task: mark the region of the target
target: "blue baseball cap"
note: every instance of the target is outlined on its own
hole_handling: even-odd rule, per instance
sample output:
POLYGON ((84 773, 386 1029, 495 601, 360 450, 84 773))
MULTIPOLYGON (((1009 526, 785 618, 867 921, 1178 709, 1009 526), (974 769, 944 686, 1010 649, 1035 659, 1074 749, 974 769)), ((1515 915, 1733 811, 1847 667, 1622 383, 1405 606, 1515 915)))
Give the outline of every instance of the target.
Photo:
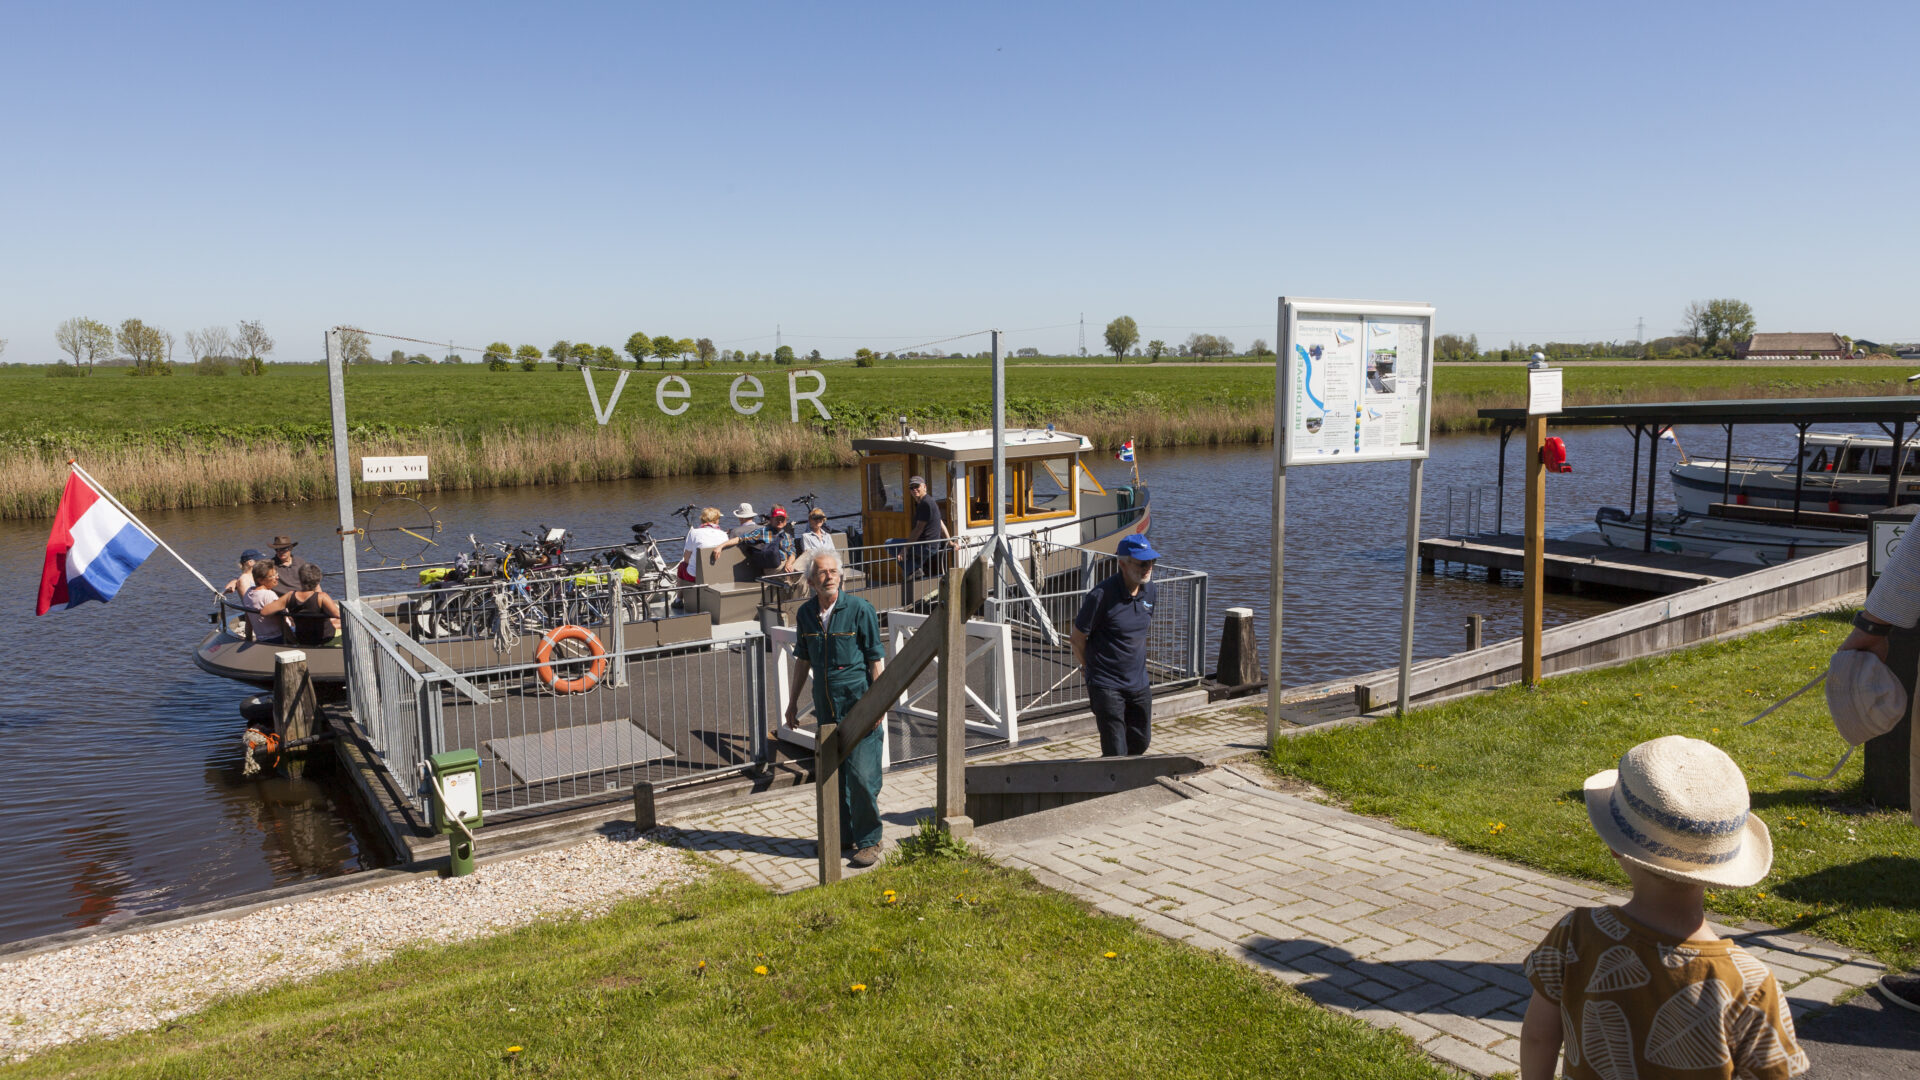
POLYGON ((1136 533, 1124 537, 1118 544, 1116 554, 1142 561, 1157 560, 1160 556, 1158 552, 1152 548, 1146 536, 1136 533))
POLYGON ((243 562, 254 562, 272 558, 268 553, 257 549, 246 549, 239 558, 243 562))

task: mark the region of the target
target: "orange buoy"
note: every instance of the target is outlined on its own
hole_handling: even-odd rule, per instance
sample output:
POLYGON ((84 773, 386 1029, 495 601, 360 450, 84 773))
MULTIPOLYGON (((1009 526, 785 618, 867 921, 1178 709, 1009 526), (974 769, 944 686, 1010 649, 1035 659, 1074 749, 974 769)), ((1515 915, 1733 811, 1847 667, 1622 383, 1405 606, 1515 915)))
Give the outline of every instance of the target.
POLYGON ((534 658, 539 662, 538 675, 542 682, 556 693, 563 694, 581 693, 590 690, 600 681, 607 667, 606 650, 596 636, 588 629, 575 625, 564 625, 544 634, 534 658), (558 646, 565 641, 581 641, 594 657, 587 671, 577 677, 569 679, 558 678, 551 661, 558 646))

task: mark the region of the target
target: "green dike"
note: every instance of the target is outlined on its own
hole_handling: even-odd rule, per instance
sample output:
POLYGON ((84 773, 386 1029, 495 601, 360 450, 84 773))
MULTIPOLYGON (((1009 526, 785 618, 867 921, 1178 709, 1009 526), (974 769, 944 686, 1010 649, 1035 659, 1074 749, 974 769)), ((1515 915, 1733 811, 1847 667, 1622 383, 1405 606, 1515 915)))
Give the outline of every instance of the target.
POLYGON ((1820 672, 1849 628, 1850 611, 1800 620, 1756 634, 1601 671, 1549 678, 1535 692, 1513 687, 1353 728, 1278 739, 1270 760, 1279 772, 1310 782, 1356 810, 1446 839, 1457 846, 1563 875, 1604 881, 1625 891, 1628 882, 1588 823, 1580 790, 1587 776, 1611 767, 1631 745, 1674 733, 1704 739, 1723 748, 1745 772, 1756 811, 1770 828, 1776 850, 1773 872, 1753 889, 1710 891, 1709 909, 1735 919, 1753 919, 1869 951, 1891 966, 1911 967, 1920 961, 1920 837, 1903 812, 1878 811, 1865 805, 1859 754, 1829 783, 1789 778, 1789 771, 1823 775, 1845 750, 1817 689, 1748 728, 1740 725, 1820 672))
POLYGON ((391 960, 225 1001, 159 1031, 57 1049, 6 1070, 9 1076, 246 1077, 532 1076, 927 1077, 1167 1077, 1438 1078, 1448 1075, 1400 1036, 1318 1008, 1302 995, 1236 962, 1160 939, 981 860, 951 859, 885 867, 834 887, 775 897, 728 872, 657 898, 629 902, 602 919, 555 921, 469 944, 412 950, 391 960))
MULTIPOLYGON (((91 443, 144 439, 181 444, 237 438, 326 439, 328 417, 325 371, 316 365, 270 365, 265 377, 205 377, 185 371, 167 378, 135 378, 125 369, 102 369, 84 378, 48 379, 41 367, 0 367, 0 450, 62 450, 61 440, 91 443)), ((483 435, 497 431, 592 427, 593 416, 578 372, 553 370, 492 372, 480 365, 368 366, 348 370, 349 421, 371 435, 433 430, 483 435)), ((1272 406, 1274 383, 1271 366, 1165 366, 1129 361, 1126 365, 1014 366, 1008 372, 1010 410, 1016 423, 1068 412, 1111 414, 1272 406)), ((1878 367, 1682 368, 1620 366, 1568 367, 1566 378, 1571 401, 1715 397, 1901 393, 1904 369, 1878 367)), ((902 412, 917 420, 975 422, 985 418, 991 386, 984 364, 967 367, 825 367, 827 405, 840 431, 891 425, 902 412)), ((760 379, 767 392, 757 416, 738 417, 726 400, 734 371, 634 370, 615 413, 615 425, 664 424, 670 429, 716 424, 788 424, 786 368, 750 364, 740 369, 760 379), (682 375, 693 391, 685 414, 670 419, 659 414, 653 392, 663 374, 682 375)), ((1436 373, 1436 420, 1443 428, 1469 422, 1479 406, 1518 404, 1524 394, 1524 367, 1441 367, 1436 373)), ((604 404, 617 376, 612 370, 595 372, 604 404)), ((802 421, 814 415, 802 402, 802 421)))

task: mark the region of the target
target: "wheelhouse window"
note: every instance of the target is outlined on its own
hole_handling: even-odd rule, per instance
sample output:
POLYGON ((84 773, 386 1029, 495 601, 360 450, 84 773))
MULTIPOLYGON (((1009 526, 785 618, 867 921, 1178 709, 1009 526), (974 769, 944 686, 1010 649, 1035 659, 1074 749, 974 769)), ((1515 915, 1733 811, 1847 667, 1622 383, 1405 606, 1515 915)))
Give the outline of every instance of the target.
POLYGON ((869 461, 866 466, 865 509, 869 511, 883 511, 900 512, 906 509, 904 487, 906 462, 901 457, 869 461))

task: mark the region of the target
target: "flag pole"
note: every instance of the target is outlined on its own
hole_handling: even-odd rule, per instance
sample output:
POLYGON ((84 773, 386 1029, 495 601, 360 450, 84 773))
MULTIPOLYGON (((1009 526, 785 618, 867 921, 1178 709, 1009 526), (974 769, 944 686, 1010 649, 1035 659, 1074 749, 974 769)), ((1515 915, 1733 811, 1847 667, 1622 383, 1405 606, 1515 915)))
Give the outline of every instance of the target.
POLYGON ((68 466, 114 507, 127 517, 132 523, 177 561, 206 586, 217 599, 223 594, 205 576, 179 554, 74 460, 70 460, 68 466))

